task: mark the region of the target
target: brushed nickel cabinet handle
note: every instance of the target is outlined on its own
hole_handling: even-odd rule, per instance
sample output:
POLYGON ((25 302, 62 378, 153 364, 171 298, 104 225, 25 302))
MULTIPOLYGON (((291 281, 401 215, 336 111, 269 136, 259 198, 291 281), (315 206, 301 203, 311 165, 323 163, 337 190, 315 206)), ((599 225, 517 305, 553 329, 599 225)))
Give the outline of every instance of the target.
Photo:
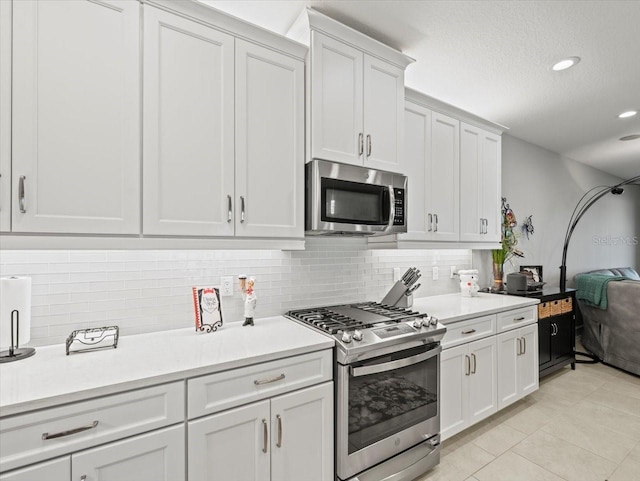
POLYGON ((245 201, 244 196, 240 196, 241 204, 241 217, 240 222, 243 223, 244 223, 245 219, 245 201))
POLYGON ((26 213, 25 198, 25 184, 26 176, 25 175, 19 177, 18 196, 19 205, 19 209, 21 213, 26 213))
POLYGON ((263 450, 262 448, 263 453, 267 453, 268 447, 268 428, 266 419, 262 419, 263 427, 263 450))
POLYGON ((257 385, 261 385, 270 383, 285 379, 286 375, 283 373, 278 376, 275 377, 262 380, 254 380, 254 384, 257 385))
POLYGON ((430 232, 432 231, 433 221, 433 217, 431 213, 429 213, 428 216, 428 231, 430 232))
POLYGON ((471 368, 470 363, 470 357, 467 355, 465 355, 465 365, 466 363, 465 370, 465 375, 468 376, 470 375, 471 368))
POLYGON ((435 224, 434 232, 438 232, 438 215, 436 214, 434 214, 434 218, 435 224))
POLYGON ((478 233, 483 234, 484 234, 483 229, 484 231, 484 219, 482 218, 480 218, 480 232, 478 233))
POLYGON ((364 152, 364 137, 363 133, 359 133, 358 136, 359 152, 359 156, 362 156, 364 152))
POLYGON ((282 446, 282 419, 280 415, 276 415, 276 416, 278 427, 277 439, 276 446, 279 448, 283 447, 282 446))
POLYGON ((71 435, 75 434, 92 429, 98 426, 99 421, 95 420, 92 424, 57 433, 50 434, 48 433, 42 433, 42 440, 54 439, 71 435))
POLYGON ((474 329, 468 329, 470 330, 461 331, 461 334, 471 334, 476 332, 476 330, 474 329))
POLYGON ((367 157, 370 157, 372 152, 372 144, 371 135, 369 134, 367 134, 367 157))
POLYGON ((471 372, 473 374, 477 373, 476 372, 477 366, 477 361, 476 357, 474 353, 471 354, 471 355, 473 362, 473 366, 471 372))
POLYGON ((232 199, 231 195, 227 195, 228 201, 228 215, 227 222, 231 222, 232 220, 232 199))
POLYGON ((526 319, 524 318, 526 317, 517 317, 519 318, 515 318, 514 317, 513 322, 518 322, 526 319))
POLYGON ((524 337, 522 338, 523 344, 523 349, 522 353, 523 355, 526 354, 526 338, 524 337))

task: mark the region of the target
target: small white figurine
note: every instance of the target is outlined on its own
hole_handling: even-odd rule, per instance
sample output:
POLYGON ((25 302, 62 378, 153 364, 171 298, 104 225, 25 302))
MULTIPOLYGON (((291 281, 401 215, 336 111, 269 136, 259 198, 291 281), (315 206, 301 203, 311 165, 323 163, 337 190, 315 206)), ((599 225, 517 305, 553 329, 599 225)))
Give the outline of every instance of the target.
POLYGON ((240 287, 243 293, 244 303, 244 314, 245 320, 242 326, 254 326, 254 317, 257 298, 254 291, 255 279, 252 277, 247 280, 247 276, 241 275, 239 278, 240 287))
POLYGON ((479 287, 478 282, 479 275, 477 269, 473 269, 469 270, 459 270, 461 295, 467 297, 473 297, 478 296, 479 287))

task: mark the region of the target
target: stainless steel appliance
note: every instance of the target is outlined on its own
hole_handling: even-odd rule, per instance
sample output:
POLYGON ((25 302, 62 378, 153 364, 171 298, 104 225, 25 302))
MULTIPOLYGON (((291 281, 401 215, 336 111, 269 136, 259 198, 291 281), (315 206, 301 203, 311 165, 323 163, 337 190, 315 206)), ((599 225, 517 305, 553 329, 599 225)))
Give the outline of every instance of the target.
POLYGON ((371 169, 365 167, 343 164, 316 159, 306 164, 306 185, 305 194, 306 216, 306 235, 350 235, 354 236, 379 235, 407 232, 406 220, 407 210, 406 199, 407 179, 404 175, 371 169))
POLYGON ((363 481, 404 481, 413 479, 440 462, 440 342, 447 329, 436 318, 407 309, 371 302, 288 311, 286 316, 335 338, 336 346, 335 384, 336 388, 336 471, 338 480, 363 481))

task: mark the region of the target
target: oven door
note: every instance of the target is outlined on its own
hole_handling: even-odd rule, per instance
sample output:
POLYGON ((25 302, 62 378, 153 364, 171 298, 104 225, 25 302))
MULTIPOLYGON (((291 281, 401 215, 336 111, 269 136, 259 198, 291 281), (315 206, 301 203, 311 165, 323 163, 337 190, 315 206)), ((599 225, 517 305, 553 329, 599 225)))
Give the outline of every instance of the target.
POLYGON ((440 430, 439 396, 440 392, 440 355, 442 348, 438 343, 409 349, 351 364, 338 366, 336 443, 337 453, 337 472, 339 479, 346 479, 396 455, 438 434, 440 430))

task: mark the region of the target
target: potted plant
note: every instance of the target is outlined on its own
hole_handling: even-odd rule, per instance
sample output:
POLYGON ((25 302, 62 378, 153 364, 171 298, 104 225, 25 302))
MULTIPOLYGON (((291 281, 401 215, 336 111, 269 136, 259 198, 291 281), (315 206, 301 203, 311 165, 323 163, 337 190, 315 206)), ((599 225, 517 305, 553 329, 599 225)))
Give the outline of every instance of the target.
POLYGON ((503 278, 504 276, 504 266, 505 262, 509 261, 514 257, 524 257, 524 254, 516 246, 518 241, 513 229, 517 224, 515 215, 503 196, 501 208, 502 217, 501 230, 502 234, 501 241, 501 249, 492 250, 493 270, 494 284, 493 289, 499 291, 504 290, 503 278))

